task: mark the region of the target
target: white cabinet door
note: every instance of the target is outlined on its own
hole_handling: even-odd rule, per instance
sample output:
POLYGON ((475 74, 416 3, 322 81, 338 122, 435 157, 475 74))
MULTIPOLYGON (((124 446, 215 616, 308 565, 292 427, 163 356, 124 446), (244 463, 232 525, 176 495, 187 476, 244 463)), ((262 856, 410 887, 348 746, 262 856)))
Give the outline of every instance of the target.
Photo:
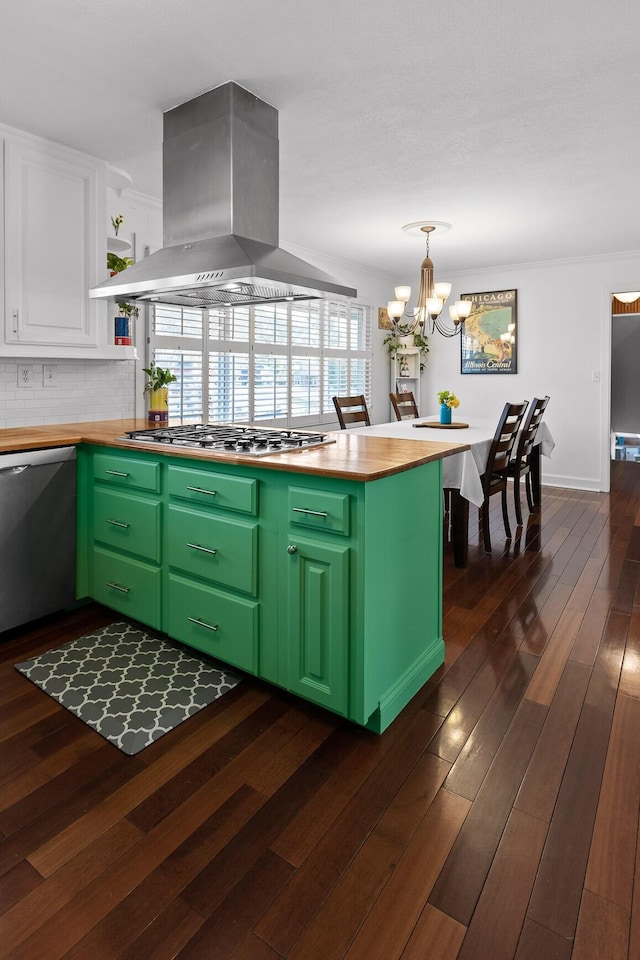
POLYGON ((6 139, 5 147, 5 343, 18 346, 25 345, 97 347, 97 304, 89 300, 88 289, 98 281, 98 258, 103 246, 103 221, 99 190, 105 191, 104 175, 99 162, 36 142, 6 139))

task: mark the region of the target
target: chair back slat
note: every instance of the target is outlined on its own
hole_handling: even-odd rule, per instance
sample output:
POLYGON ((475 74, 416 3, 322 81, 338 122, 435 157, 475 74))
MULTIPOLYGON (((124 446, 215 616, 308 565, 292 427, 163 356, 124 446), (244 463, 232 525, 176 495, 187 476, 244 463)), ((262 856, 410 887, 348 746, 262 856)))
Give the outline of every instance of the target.
POLYGON ((489 477, 498 474, 502 474, 507 470, 523 417, 528 405, 528 400, 521 403, 506 403, 496 429, 489 453, 485 473, 489 477))
POLYGON ((491 544, 489 518, 489 499, 493 494, 502 493, 502 514, 507 539, 511 538, 506 496, 508 469, 514 446, 528 403, 525 401, 521 403, 506 403, 504 407, 491 443, 482 480, 484 499, 482 510, 482 531, 485 550, 491 553, 491 544))
POLYGON ((547 396, 543 398, 534 397, 530 405, 519 436, 515 456, 515 461, 520 461, 524 467, 536 443, 537 434, 550 398, 547 396))
POLYGON ((356 396, 340 397, 335 396, 332 398, 341 429, 346 429, 347 424, 359 423, 367 426, 371 425, 365 397, 364 395, 354 395, 356 396))
POLYGON ((397 420, 400 421, 404 419, 416 418, 420 415, 415 400, 413 392, 407 392, 405 393, 390 393, 389 395, 397 420))

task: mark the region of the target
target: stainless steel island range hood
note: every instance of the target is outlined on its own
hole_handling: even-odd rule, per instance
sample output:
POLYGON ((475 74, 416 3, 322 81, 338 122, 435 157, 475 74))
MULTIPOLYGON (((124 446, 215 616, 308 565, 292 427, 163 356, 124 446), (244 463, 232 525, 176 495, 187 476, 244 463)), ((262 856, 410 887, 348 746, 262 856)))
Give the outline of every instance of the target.
POLYGON ((176 305, 197 307, 325 298, 354 298, 358 291, 340 284, 335 279, 279 247, 279 183, 278 110, 231 81, 164 113, 163 172, 163 248, 89 291, 90 297, 124 301, 159 301, 176 305))

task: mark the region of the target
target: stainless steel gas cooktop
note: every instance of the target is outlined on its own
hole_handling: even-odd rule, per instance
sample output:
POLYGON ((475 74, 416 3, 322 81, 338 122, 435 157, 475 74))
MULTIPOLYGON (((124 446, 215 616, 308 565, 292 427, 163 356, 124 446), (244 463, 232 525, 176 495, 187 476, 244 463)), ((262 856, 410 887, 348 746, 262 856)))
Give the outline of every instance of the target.
POLYGON ((285 429, 223 424, 193 424, 187 425, 129 431, 117 439, 135 442, 146 442, 176 447, 198 448, 260 457, 325 445, 336 441, 322 433, 285 429))

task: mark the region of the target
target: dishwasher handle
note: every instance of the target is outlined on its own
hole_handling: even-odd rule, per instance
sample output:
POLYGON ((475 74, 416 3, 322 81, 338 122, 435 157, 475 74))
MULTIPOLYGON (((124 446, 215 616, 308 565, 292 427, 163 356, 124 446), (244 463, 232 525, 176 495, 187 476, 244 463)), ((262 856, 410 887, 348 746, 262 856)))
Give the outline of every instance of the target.
POLYGON ((0 474, 9 475, 22 473, 29 467, 33 468, 45 465, 62 463, 76 460, 76 450, 72 445, 65 447, 56 447, 27 449, 17 452, 0 453, 0 474))

